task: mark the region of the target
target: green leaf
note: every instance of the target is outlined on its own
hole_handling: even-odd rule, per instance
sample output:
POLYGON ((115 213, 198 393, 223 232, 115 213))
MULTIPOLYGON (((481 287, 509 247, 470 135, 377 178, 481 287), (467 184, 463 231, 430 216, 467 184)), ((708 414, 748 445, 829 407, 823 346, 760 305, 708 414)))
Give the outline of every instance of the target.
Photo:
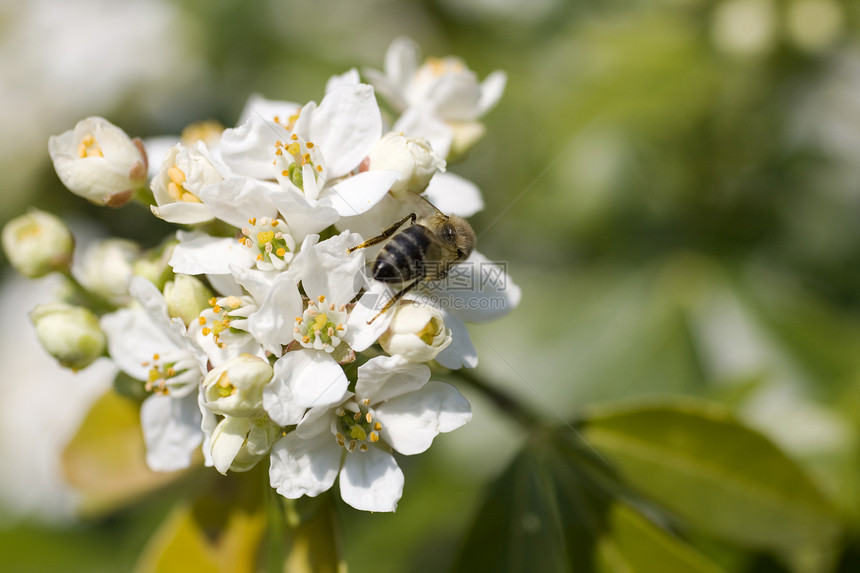
POLYGON ((686 544, 654 525, 619 497, 621 493, 605 468, 567 427, 558 431, 534 436, 493 485, 468 535, 462 552, 454 570, 458 572, 484 571, 507 572, 632 571, 654 571, 654 563, 660 563, 661 571, 684 573, 714 573, 721 571, 686 544))
POLYGON ((145 494, 153 491, 173 482, 186 472, 156 473, 148 469, 145 462, 145 448, 142 437, 139 415, 139 403, 123 397, 112 391, 108 391, 92 407, 75 436, 63 452, 62 464, 66 481, 81 494, 80 510, 90 516, 114 510, 135 501, 145 494))
POLYGON ((191 503, 185 502, 178 504, 152 537, 142 553, 135 569, 136 573, 186 573, 190 571, 234 573, 253 573, 258 571, 258 558, 267 522, 267 514, 262 501, 263 483, 261 477, 264 472, 253 471, 246 474, 232 474, 215 478, 201 495, 191 503))
POLYGON ((660 573, 678 573, 694 571, 718 573, 721 569, 705 559, 691 548, 655 525, 627 504, 615 502, 610 509, 608 517, 608 531, 598 541, 597 549, 599 570, 608 573, 622 572, 639 573, 649 573, 654 571, 654 564, 659 563, 660 573))
POLYGON ((582 430, 587 440, 620 471, 626 482, 682 518, 687 524, 704 532, 745 546, 794 554, 828 549, 840 532, 840 522, 833 507, 801 468, 762 435, 742 425, 723 409, 692 402, 642 405, 595 410, 583 423, 582 430))

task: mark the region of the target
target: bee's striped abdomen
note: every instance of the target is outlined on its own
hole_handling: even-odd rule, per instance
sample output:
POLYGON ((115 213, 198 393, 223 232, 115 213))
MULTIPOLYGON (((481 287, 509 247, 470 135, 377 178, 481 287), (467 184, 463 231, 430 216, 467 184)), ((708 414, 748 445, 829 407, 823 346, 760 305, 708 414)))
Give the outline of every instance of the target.
POLYGON ((422 225, 412 225, 399 232, 386 243, 376 258, 373 268, 373 278, 382 282, 397 283, 407 282, 425 276, 424 263, 427 251, 431 243, 429 230, 422 225))

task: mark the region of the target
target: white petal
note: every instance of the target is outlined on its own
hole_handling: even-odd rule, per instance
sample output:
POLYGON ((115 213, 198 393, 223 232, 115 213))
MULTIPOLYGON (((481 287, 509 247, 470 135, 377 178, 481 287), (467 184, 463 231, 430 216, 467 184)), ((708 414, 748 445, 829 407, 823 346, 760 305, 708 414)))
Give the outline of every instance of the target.
POLYGON ((174 272, 193 275, 202 274, 229 274, 230 265, 241 267, 250 267, 254 261, 250 250, 240 244, 235 238, 227 237, 213 237, 206 235, 185 233, 179 232, 181 242, 175 247, 168 264, 173 268, 174 272))
POLYGON ((226 474, 234 460, 244 444, 252 424, 251 420, 247 418, 240 418, 228 417, 220 422, 213 433, 211 457, 214 467, 222 474, 226 474))
POLYGON ((375 170, 357 174, 342 181, 331 187, 326 188, 322 198, 323 202, 336 210, 340 216, 354 216, 366 212, 379 202, 385 195, 399 176, 398 171, 388 170, 375 170))
POLYGON ((266 195, 268 188, 263 182, 244 177, 232 176, 217 184, 205 186, 198 193, 199 197, 216 217, 238 228, 248 225, 248 221, 251 217, 264 218, 262 217, 274 218, 278 214, 275 206, 266 195))
POLYGON ((375 143, 381 137, 382 129, 381 115, 371 86, 362 84, 356 85, 343 85, 327 93, 311 117, 309 129, 309 140, 319 145, 329 167, 330 177, 335 178, 345 175, 357 167, 368 154, 375 143))
POLYGON ((280 354, 282 345, 286 345, 293 340, 293 330, 295 326, 295 318, 302 316, 302 305, 301 296, 298 290, 297 282, 291 272, 277 274, 266 297, 260 304, 258 310, 248 318, 248 329, 254 337, 267 350, 276 354, 280 354))
POLYGON ((480 190, 475 184, 453 173, 446 172, 436 174, 431 180, 423 196, 444 213, 449 215, 453 214, 462 217, 470 217, 484 208, 484 204, 480 190))
POLYGON ((269 195, 270 200, 275 204, 287 223, 294 238, 298 241, 303 240, 307 235, 319 232, 338 220, 340 216, 334 208, 327 204, 322 204, 316 201, 311 202, 298 191, 291 188, 280 188, 276 190, 270 190, 269 195))
POLYGON ((507 78, 505 72, 498 70, 488 75, 480 85, 481 93, 477 108, 478 117, 482 116, 493 107, 500 99, 505 89, 507 78))
POLYGON ((413 363, 397 356, 382 356, 373 358, 358 368, 358 379, 356 385, 356 394, 359 399, 369 398, 372 403, 379 403, 392 398, 421 388, 430 379, 430 368, 424 364, 413 363))
POLYGON ((101 319, 100 324, 107 337, 108 351, 112 359, 121 370, 132 377, 139 380, 146 380, 149 372, 149 367, 142 364, 151 360, 154 354, 165 354, 166 350, 175 348, 173 341, 159 328, 144 310, 136 309, 121 309, 115 312, 104 315, 101 319))
POLYGON ((452 268, 447 279, 448 285, 445 292, 438 296, 438 304, 444 309, 448 310, 467 322, 479 323, 495 320, 508 314, 518 305, 521 298, 521 290, 506 272, 503 265, 490 261, 478 251, 473 251, 468 259, 452 268))
POLYGON ((213 215, 207 206, 201 203, 187 202, 174 202, 158 206, 154 205, 150 207, 153 214, 157 217, 165 221, 176 224, 192 225, 208 221, 213 219, 213 215))
POLYGON ((373 446, 366 452, 357 451, 346 455, 340 475, 340 489, 343 500, 356 509, 377 512, 392 512, 396 510, 397 503, 401 497, 404 483, 404 475, 391 454, 373 446))
POLYGON ((345 232, 317 244, 318 236, 314 235, 307 237, 300 250, 296 263, 302 266, 302 283, 306 293, 312 299, 317 299, 321 295, 325 296, 329 301, 338 305, 350 302, 364 283, 362 271, 364 264, 364 257, 361 251, 348 252, 349 248, 362 243, 361 235, 345 232))
POLYGON ((471 341, 470 335, 465 323, 456 316, 443 310, 444 324, 451 330, 452 340, 451 344, 436 356, 435 360, 441 365, 450 369, 469 368, 475 368, 478 364, 478 359, 477 352, 471 341))
POLYGON ((410 108, 399 117, 393 126, 392 131, 401 132, 410 137, 425 137, 430 143, 432 148, 444 158, 448 157, 453 140, 453 132, 450 127, 427 110, 422 108, 410 108))
POLYGON ((347 330, 343 338, 351 348, 357 352, 365 350, 373 344, 388 328, 394 313, 389 311, 379 315, 380 310, 392 295, 391 289, 382 283, 375 281, 361 297, 354 307, 347 320, 347 330))
POLYGON ((146 463, 154 471, 174 471, 188 467, 191 463, 193 453, 202 443, 203 434, 201 428, 202 415, 198 406, 196 393, 180 398, 161 395, 152 395, 143 402, 140 413, 144 440, 146 445, 146 463))
POLYGON ((325 352, 302 349, 287 353, 275 362, 273 380, 265 387, 263 395, 263 406, 273 420, 281 425, 297 424, 307 408, 332 404, 342 400, 347 388, 348 381, 341 367, 325 352))
POLYGON ((237 126, 243 124, 251 118, 256 117, 272 123, 277 116, 281 123, 285 122, 293 115, 299 111, 300 105, 293 102, 277 100, 270 100, 265 98, 259 94, 252 94, 248 99, 237 123, 237 126))
POLYGON ((284 127, 264 119, 257 115, 251 115, 248 120, 237 127, 225 130, 222 135, 220 151, 222 159, 235 173, 259 179, 273 179, 275 172, 272 162, 275 157, 275 144, 278 140, 286 141, 289 135, 284 127))
POLYGON ((382 438, 398 452, 407 455, 418 454, 428 449, 436 435, 459 428, 472 418, 471 406, 456 388, 448 384, 436 381, 431 381, 419 390, 391 399, 375 407, 376 419, 382 424, 382 438))
POLYGON ((338 474, 343 450, 336 442, 331 434, 320 434, 311 439, 302 439, 293 431, 273 445, 271 456, 271 461, 269 473, 271 486, 275 488, 279 494, 291 499, 295 499, 305 495, 313 497, 331 488, 338 474))
POLYGON ((342 86, 347 85, 351 86, 360 84, 360 76, 358 70, 353 68, 342 74, 333 76, 326 83, 325 93, 328 93, 342 86))

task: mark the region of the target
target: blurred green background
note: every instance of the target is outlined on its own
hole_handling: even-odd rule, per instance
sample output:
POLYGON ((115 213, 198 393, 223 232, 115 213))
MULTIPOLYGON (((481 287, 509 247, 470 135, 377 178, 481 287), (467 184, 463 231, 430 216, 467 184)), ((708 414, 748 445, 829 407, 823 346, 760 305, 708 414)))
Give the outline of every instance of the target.
MULTIPOLYGON (((315 2, 197 0, 0 2, 0 143, 0 167, 5 177, 0 223, 33 205, 63 215, 79 226, 154 244, 170 230, 137 205, 114 211, 95 208, 64 190, 52 170, 45 141, 87 115, 102 115, 134 136, 178 133, 187 123, 213 118, 231 127, 250 93, 299 102, 321 99, 327 77, 354 67, 382 67, 386 46, 399 34, 413 37, 427 56, 459 55, 482 77, 499 68, 509 73, 504 99, 486 118, 487 136, 462 162, 448 167, 481 187, 487 208, 472 219, 482 253, 504 263, 523 291, 521 307, 500 322, 471 328, 480 359, 479 374, 559 424, 596 405, 669 395, 693 396, 724 403, 745 423, 766 435, 806 468, 851 525, 835 567, 857 571, 860 548, 852 540, 860 511, 860 180, 860 6, 831 0, 668 0, 650 2, 320 0, 315 2)), ((476 415, 464 429, 441 437, 426 455, 401 460, 407 477, 404 497, 395 515, 364 515, 342 506, 345 552, 352 571, 444 571, 451 565, 486 484, 505 467, 524 436, 479 393, 465 390, 476 415)), ((11 485, 1 502, 9 507, 0 536, 0 569, 7 571, 127 571, 171 501, 153 497, 114 513, 83 521, 17 506, 11 485)), ((742 562, 739 571, 781 571, 783 566, 761 555, 742 562)), ((28 385, 28 376, 48 376, 30 362, 2 385, 28 385)), ((13 350, 17 332, 4 329, 5 360, 22 361, 13 350)), ((9 417, 1 426, 12 442, 27 440, 9 417)), ((18 458, 3 461, 4 475, 29 467, 18 458)), ((12 272, 4 268, 5 290, 12 289, 12 272)))

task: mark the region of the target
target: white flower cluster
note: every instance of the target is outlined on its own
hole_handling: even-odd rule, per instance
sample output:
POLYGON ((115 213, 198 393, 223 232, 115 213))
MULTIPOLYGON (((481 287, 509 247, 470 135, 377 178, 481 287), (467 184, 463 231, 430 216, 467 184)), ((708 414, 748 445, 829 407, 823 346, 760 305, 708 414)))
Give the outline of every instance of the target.
MULTIPOLYGON (((477 357, 463 321, 495 320, 515 307, 521 294, 504 272, 475 251, 456 264, 472 278, 455 286, 426 280, 386 307, 403 284, 375 281, 370 267, 378 256, 401 257, 409 253, 357 247, 426 203, 421 194, 447 215, 469 216, 484 206, 476 186, 445 171, 453 147, 459 153, 476 142, 480 117, 499 99, 505 83, 500 71, 481 83, 459 60, 432 60, 419 67, 415 45, 396 39, 387 53, 385 72, 367 71, 373 86, 362 83, 356 70, 331 78, 320 103, 299 104, 251 97, 237 126, 223 131, 205 125, 196 138, 162 138, 140 145, 102 118, 87 118, 70 131, 51 139, 50 150, 59 177, 75 194, 111 207, 140 196, 148 181, 152 214, 183 227, 158 258, 141 255, 139 248, 106 243, 78 269, 81 283, 113 306, 99 318, 109 355, 123 372, 140 382, 148 394, 141 404, 141 419, 149 467, 164 472, 190 466, 201 449, 205 463, 224 473, 245 471, 268 458, 272 487, 286 497, 315 496, 339 482, 341 497, 353 507, 371 511, 394 511, 405 481, 393 453, 411 455, 425 451, 439 433, 452 431, 471 419, 470 405, 453 385, 431 380, 430 360, 450 369, 476 366, 477 357), (400 115, 389 120, 381 114, 374 87, 400 115)), ((429 233, 433 247, 412 253, 443 252, 446 246, 429 233)), ((418 278, 446 278, 445 272, 426 273, 418 278)))

